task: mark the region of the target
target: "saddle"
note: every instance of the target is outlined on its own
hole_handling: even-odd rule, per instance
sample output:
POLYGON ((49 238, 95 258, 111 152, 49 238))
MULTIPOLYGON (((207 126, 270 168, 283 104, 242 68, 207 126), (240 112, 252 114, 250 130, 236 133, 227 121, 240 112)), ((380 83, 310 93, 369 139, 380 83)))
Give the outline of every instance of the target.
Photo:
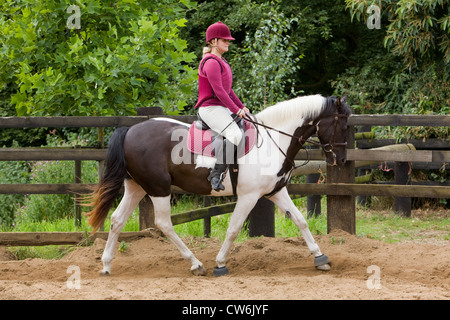
MULTIPOLYGON (((199 115, 197 115, 198 119, 192 123, 189 129, 187 139, 187 149, 192 153, 210 157, 215 157, 215 147, 218 141, 221 136, 209 128, 209 126, 203 121, 199 115)), ((243 138, 237 149, 238 149, 237 157, 239 158, 245 155, 251 151, 256 141, 256 129, 253 124, 237 117, 235 120, 241 130, 243 138)), ((232 144, 229 141, 228 144, 232 144)))
POLYGON ((217 148, 223 148, 223 153, 226 157, 228 169, 232 183, 233 189, 233 194, 236 195, 237 178, 239 169, 238 167, 237 160, 251 151, 256 142, 256 129, 253 124, 236 116, 234 120, 236 122, 242 133, 242 137, 240 144, 236 146, 230 142, 224 137, 213 131, 209 127, 201 118, 199 114, 197 114, 198 120, 193 122, 189 129, 187 139, 187 149, 192 153, 210 157, 216 157, 216 153, 215 150, 220 150, 217 148))

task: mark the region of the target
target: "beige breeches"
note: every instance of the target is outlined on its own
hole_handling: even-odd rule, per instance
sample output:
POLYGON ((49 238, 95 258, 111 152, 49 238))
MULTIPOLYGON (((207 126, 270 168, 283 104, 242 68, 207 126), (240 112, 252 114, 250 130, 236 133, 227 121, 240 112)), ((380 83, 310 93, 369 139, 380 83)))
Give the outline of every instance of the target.
POLYGON ((210 106, 206 107, 200 107, 198 111, 202 119, 212 130, 228 139, 232 143, 237 146, 242 138, 242 133, 238 126, 234 121, 232 117, 232 112, 228 108, 221 106, 210 106))

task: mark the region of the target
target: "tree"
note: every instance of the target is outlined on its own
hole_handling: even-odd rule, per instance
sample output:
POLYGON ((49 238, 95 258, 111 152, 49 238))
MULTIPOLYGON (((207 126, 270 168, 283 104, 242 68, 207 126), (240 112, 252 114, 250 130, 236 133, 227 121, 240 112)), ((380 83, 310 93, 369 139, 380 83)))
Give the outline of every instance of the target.
POLYGON ((418 0, 414 1, 374 0, 370 1, 364 0, 346 0, 347 8, 351 11, 352 19, 355 17, 359 20, 364 17, 368 17, 364 13, 370 6, 377 6, 381 14, 387 18, 388 24, 384 41, 384 46, 397 55, 403 57, 406 68, 412 69, 421 65, 421 63, 429 63, 437 60, 441 60, 448 66, 450 62, 450 9, 448 0, 418 0))
POLYGON ((262 1, 240 0, 226 0, 222 1, 199 1, 198 10, 188 13, 188 48, 197 55, 197 64, 201 57, 201 49, 205 43, 204 36, 206 28, 211 24, 220 20, 229 26, 235 39, 225 57, 232 63, 234 78, 234 88, 245 105, 256 111, 268 105, 302 94, 331 94, 333 90, 328 82, 355 62, 347 59, 356 47, 352 36, 354 25, 350 22, 349 15, 345 10, 345 4, 338 0, 276 0, 262 1))
POLYGON ((299 67, 298 63, 302 56, 297 55, 297 45, 291 41, 290 33, 291 25, 298 19, 294 17, 288 18, 275 6, 270 6, 263 17, 258 24, 255 31, 248 32, 241 46, 234 56, 233 61, 241 66, 236 72, 237 78, 237 87, 236 91, 239 96, 250 97, 247 101, 247 106, 255 111, 261 110, 280 101, 287 99, 294 89, 295 81, 295 73, 299 67))
MULTIPOLYGON (((369 8, 375 6, 379 8, 381 23, 380 30, 365 29, 364 37, 372 37, 372 42, 366 42, 354 53, 360 63, 348 69, 331 82, 337 94, 348 93, 356 111, 360 113, 435 114, 448 114, 450 102, 449 34, 450 30, 448 0, 408 1, 390 1, 346 0, 347 8, 355 20, 366 22, 373 13, 369 8)), ((391 133, 398 137, 432 138, 436 137, 448 139, 448 128, 404 128, 398 127, 391 133)))
POLYGON ((187 21, 185 17, 187 11, 195 8, 195 3, 188 0, 141 1, 127 0, 90 0, 84 1, 54 0, 11 0, 3 3, 0 15, 0 90, 13 91, 10 102, 19 115, 121 115, 134 114, 136 107, 161 106, 168 112, 177 112, 185 106, 196 78, 196 70, 189 66, 195 56, 186 51, 187 44, 180 34, 187 21))

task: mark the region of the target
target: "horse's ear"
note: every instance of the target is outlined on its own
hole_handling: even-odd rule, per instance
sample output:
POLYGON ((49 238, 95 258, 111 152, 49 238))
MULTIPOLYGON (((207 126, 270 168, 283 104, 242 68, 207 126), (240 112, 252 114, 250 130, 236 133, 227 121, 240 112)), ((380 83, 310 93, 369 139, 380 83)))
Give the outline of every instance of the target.
POLYGON ((348 95, 347 94, 340 98, 337 98, 336 103, 336 104, 338 111, 343 112, 344 108, 343 106, 344 106, 348 97, 348 95))
POLYGON ((341 98, 339 97, 338 96, 335 102, 337 109, 340 110, 341 108, 341 98))

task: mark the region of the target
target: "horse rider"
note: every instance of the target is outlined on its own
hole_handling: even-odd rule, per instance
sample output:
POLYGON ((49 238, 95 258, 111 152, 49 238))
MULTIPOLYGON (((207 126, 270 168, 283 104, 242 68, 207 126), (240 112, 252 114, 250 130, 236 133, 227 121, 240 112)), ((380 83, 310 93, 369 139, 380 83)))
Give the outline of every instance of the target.
MULTIPOLYGON (((198 101, 195 108, 198 108, 198 113, 201 119, 215 132, 224 137, 237 147, 242 138, 242 133, 234 119, 236 114, 239 118, 243 118, 245 114, 250 112, 239 99, 232 88, 233 77, 231 66, 222 55, 228 51, 231 40, 235 40, 231 35, 229 28, 220 21, 209 26, 206 31, 206 40, 207 46, 203 48, 203 56, 199 66, 199 94, 198 101)), ((225 153, 223 149, 223 143, 221 148, 216 147, 215 154, 217 160, 208 178, 214 190, 218 191, 226 189, 222 183, 227 166, 225 153)))

